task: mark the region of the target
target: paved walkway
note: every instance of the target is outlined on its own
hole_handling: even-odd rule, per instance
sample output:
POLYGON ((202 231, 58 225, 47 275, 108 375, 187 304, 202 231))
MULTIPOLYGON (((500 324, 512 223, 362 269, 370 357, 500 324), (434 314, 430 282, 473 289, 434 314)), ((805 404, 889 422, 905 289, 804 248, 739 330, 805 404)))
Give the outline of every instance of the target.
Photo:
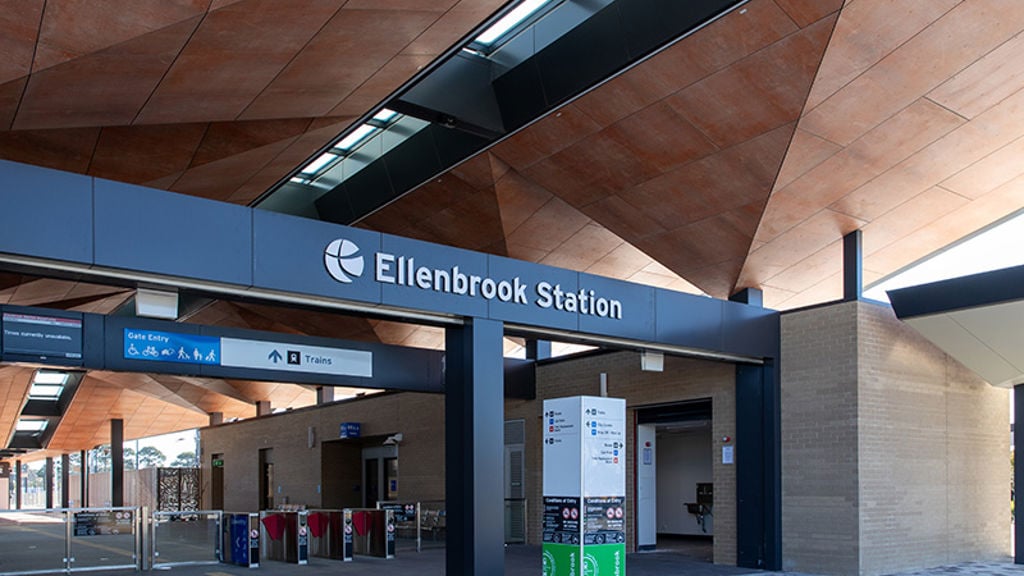
MULTIPOLYGON (((173 576, 292 576, 361 575, 372 574, 376 576, 445 576, 443 549, 433 549, 418 553, 401 554, 391 561, 358 556, 354 562, 346 563, 314 558, 309 565, 301 567, 277 562, 264 562, 257 570, 227 565, 191 566, 156 569, 173 576)), ((627 576, 815 576, 807 574, 788 572, 763 572, 725 566, 718 566, 696 561, 689 557, 671 552, 628 554, 627 561, 627 576)), ((891 576, 981 576, 1024 576, 1024 565, 1016 565, 1008 558, 1001 562, 972 562, 917 571, 895 573, 891 576)), ((506 553, 506 576, 538 576, 541 572, 539 548, 530 546, 510 546, 506 553)))

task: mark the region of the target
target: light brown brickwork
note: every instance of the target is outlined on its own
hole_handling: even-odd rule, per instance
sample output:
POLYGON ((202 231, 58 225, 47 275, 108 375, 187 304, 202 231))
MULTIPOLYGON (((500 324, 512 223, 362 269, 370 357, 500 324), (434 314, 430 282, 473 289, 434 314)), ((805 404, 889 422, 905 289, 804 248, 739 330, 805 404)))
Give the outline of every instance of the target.
MULTIPOLYGON (((578 360, 540 364, 537 371, 538 397, 553 398, 580 395, 599 395, 600 373, 608 374, 608 396, 627 399, 627 507, 631 519, 635 510, 634 478, 635 472, 635 410, 640 407, 707 398, 712 399, 713 421, 713 454, 720 455, 724 435, 735 439, 735 366, 730 364, 666 356, 664 372, 641 372, 639 355, 631 352, 588 356, 578 360)), ((736 565, 736 489, 735 466, 722 464, 719 456, 714 459, 713 476, 715 494, 714 559, 716 563, 736 565)), ((531 523, 530 542, 539 543, 538 523, 541 517, 542 479, 541 421, 542 401, 506 403, 506 418, 525 418, 527 422, 527 484, 531 523)), ((635 524, 630 521, 627 525, 627 549, 633 549, 635 524)))
POLYGON ((781 362, 782 502, 783 568, 787 570, 841 574, 856 574, 859 555, 858 525, 857 444, 856 304, 851 303, 782 315, 781 323, 781 362))
POLYGON ((968 560, 996 559, 1009 553, 1009 443, 1007 390, 992 388, 895 318, 888 306, 850 302, 785 314, 782 321, 783 568, 817 573, 870 575, 968 560))
POLYGON ((399 448, 399 493, 403 500, 435 500, 444 498, 443 395, 406 393, 391 394, 311 408, 202 429, 204 483, 204 506, 210 503, 210 454, 224 453, 225 492, 224 504, 227 511, 255 511, 258 507, 258 454, 260 449, 273 448, 275 485, 282 487, 280 493, 275 490, 275 503, 303 504, 309 507, 322 507, 322 493, 317 490, 321 480, 321 447, 323 442, 337 439, 341 422, 361 422, 362 439, 353 443, 377 446, 389 435, 402 431, 404 438, 399 448), (316 446, 308 448, 308 427, 315 428, 316 446))

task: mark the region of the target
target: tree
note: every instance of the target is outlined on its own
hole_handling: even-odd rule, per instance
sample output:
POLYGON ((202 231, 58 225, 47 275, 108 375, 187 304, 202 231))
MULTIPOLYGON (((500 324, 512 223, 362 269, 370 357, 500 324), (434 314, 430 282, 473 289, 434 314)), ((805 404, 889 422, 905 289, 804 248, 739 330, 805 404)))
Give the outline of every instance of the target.
POLYGON ((166 462, 166 456, 158 449, 151 446, 147 446, 139 449, 138 454, 139 468, 156 467, 160 467, 166 462))
POLYGON ((176 456, 175 460, 171 462, 170 467, 196 467, 198 464, 195 453, 191 451, 181 453, 176 456))
POLYGON ((136 468, 136 455, 135 450, 127 446, 123 448, 123 454, 124 468, 127 470, 132 470, 136 468))

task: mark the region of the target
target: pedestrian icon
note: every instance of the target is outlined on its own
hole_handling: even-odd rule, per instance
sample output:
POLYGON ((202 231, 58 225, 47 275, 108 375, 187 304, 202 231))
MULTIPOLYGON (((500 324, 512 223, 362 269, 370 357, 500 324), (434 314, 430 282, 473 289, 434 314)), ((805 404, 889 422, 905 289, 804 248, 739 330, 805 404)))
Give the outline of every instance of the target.
POLYGON ((178 354, 178 359, 181 360, 189 360, 189 356, 184 347, 180 347, 178 354))
POLYGON ((216 355, 215 350, 210 350, 208 354, 206 356, 204 361, 212 363, 216 362, 216 355))

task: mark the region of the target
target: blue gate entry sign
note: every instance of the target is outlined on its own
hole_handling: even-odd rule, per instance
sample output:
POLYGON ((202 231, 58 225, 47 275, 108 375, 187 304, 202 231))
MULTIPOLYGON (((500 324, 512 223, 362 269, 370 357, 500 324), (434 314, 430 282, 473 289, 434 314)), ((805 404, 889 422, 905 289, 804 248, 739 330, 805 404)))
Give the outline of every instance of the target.
POLYGON ((221 339, 217 337, 124 328, 124 348, 123 355, 124 359, 209 365, 219 365, 221 356, 220 343, 221 339))

